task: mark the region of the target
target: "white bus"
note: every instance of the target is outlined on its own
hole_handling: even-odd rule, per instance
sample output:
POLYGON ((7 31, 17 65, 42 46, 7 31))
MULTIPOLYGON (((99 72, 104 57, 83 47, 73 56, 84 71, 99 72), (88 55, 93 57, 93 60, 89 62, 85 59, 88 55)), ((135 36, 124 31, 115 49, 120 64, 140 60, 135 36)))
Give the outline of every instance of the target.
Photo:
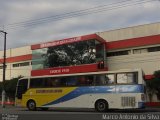
POLYGON ((86 73, 66 74, 60 75, 44 76, 25 78, 23 78, 18 81, 16 95, 16 105, 26 107, 30 110, 36 110, 36 108, 40 108, 46 110, 51 107, 56 108, 95 108, 96 111, 103 112, 109 109, 129 109, 144 108, 145 102, 145 86, 143 78, 143 74, 141 69, 124 69, 126 70, 110 71, 94 72, 86 73))

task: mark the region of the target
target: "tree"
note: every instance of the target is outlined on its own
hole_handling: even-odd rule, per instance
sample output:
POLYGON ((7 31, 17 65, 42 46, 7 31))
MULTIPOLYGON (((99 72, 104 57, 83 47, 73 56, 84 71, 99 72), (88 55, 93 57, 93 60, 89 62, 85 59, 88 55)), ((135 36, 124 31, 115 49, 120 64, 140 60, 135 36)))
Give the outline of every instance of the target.
MULTIPOLYGON (((11 80, 6 80, 5 83, 5 89, 7 96, 7 97, 12 98, 14 98, 15 97, 16 87, 18 79, 22 78, 22 76, 20 76, 16 78, 12 78, 11 80)), ((0 82, 0 92, 2 92, 2 82, 0 82)))
POLYGON ((48 48, 47 53, 43 54, 42 57, 45 58, 44 64, 45 62, 45 67, 51 67, 66 66, 75 65, 84 64, 95 63, 96 61, 95 52, 92 52, 88 50, 95 49, 95 40, 90 40, 88 41, 83 41, 75 43, 62 45, 60 46, 56 46, 48 48))
POLYGON ((156 71, 154 73, 155 79, 154 77, 155 84, 156 94, 158 99, 160 100, 160 70, 156 71))
POLYGON ((154 77, 150 80, 146 81, 147 88, 150 101, 152 101, 152 98, 154 94, 156 94, 158 99, 160 100, 160 70, 154 72, 154 77))

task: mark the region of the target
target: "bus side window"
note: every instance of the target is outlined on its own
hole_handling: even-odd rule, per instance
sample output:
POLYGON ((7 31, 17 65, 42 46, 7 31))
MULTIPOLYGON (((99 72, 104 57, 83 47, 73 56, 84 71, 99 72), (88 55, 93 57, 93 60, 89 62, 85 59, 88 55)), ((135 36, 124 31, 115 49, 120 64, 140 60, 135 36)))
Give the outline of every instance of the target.
POLYGON ((94 76, 88 75, 86 76, 79 76, 78 78, 78 82, 80 83, 77 83, 81 86, 88 86, 93 85, 94 81, 94 76))
POLYGON ((86 84, 85 81, 86 83, 85 76, 79 76, 79 79, 78 79, 80 87, 81 85, 85 85, 86 84))
POLYGON ((116 83, 115 82, 115 75, 113 74, 99 74, 101 75, 96 75, 96 80, 95 84, 98 85, 108 85, 116 83))
POLYGON ((117 83, 120 84, 127 84, 127 74, 125 73, 118 73, 117 76, 117 83))
POLYGON ((136 72, 132 72, 134 73, 118 73, 117 76, 117 83, 122 84, 133 84, 137 83, 138 77, 138 73, 136 72))
POLYGON ((67 77, 66 82, 66 86, 76 86, 78 82, 77 77, 75 76, 70 76, 72 77, 67 77))
POLYGON ((92 76, 86 76, 86 85, 93 85, 94 77, 92 76))
POLYGON ((43 78, 34 78, 30 79, 30 87, 33 88, 41 88, 45 87, 45 79, 43 78))
POLYGON ((115 75, 113 74, 106 74, 107 84, 114 84, 115 82, 115 75))
POLYGON ((136 84, 138 80, 138 73, 136 72, 132 72, 134 73, 128 73, 127 75, 128 79, 128 83, 136 84))
POLYGON ((96 75, 95 85, 106 85, 107 84, 105 75, 103 74, 99 74, 101 75, 96 75))
POLYGON ((46 87, 55 87, 59 86, 59 82, 58 78, 46 78, 46 87))
POLYGON ((56 87, 60 87, 61 86, 61 82, 59 78, 54 78, 52 81, 52 86, 56 87))

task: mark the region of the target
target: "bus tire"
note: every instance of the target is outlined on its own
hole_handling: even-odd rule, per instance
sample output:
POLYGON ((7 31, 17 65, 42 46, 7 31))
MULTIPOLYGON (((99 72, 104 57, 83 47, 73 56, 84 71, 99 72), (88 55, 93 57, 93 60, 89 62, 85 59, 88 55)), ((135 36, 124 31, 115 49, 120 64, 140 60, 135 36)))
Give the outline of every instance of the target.
POLYGON ((27 106, 30 111, 35 111, 36 109, 36 104, 34 100, 30 100, 27 102, 27 106))
POLYGON ((108 109, 108 102, 107 101, 103 99, 100 99, 95 102, 95 107, 96 111, 101 112, 106 112, 108 109))

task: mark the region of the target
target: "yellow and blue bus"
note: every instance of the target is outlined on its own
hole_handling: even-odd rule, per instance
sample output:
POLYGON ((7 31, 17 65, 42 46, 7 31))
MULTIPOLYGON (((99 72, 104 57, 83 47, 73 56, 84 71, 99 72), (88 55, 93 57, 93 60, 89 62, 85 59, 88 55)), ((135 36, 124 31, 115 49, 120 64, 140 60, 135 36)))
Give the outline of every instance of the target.
POLYGON ((145 83, 143 79, 143 73, 141 69, 123 69, 125 70, 111 71, 91 72, 87 73, 65 74, 61 75, 43 76, 24 78, 20 79, 17 84, 16 97, 16 105, 26 107, 30 110, 36 110, 36 108, 40 108, 46 110, 49 108, 93 108, 98 111, 101 112, 107 111, 109 109, 129 109, 144 108, 145 102, 145 83))

